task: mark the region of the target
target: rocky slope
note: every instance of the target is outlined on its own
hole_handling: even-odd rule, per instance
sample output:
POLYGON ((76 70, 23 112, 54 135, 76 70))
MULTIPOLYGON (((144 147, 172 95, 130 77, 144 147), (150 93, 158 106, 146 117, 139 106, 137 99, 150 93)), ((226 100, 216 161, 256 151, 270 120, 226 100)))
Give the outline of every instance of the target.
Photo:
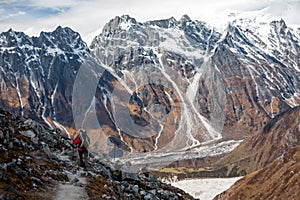
POLYGON ((300 172, 300 145, 290 150, 276 159, 264 168, 254 172, 246 176, 235 183, 230 189, 226 191, 214 198, 215 200, 219 199, 224 199, 228 200, 235 199, 299 199, 300 193, 299 189, 300 185, 300 178, 299 180, 300 172))
POLYGON ((222 32, 201 21, 191 20, 187 15, 178 20, 173 18, 141 23, 128 16, 122 16, 113 19, 105 25, 101 34, 95 37, 89 49, 81 39, 79 34, 68 28, 58 27, 55 31, 47 33, 42 32, 39 37, 29 37, 22 33, 11 30, 0 34, 0 58, 1 72, 0 103, 2 107, 15 113, 38 120, 50 127, 58 127, 71 133, 74 128, 83 127, 88 130, 93 142, 92 146, 94 150, 114 156, 130 155, 142 157, 148 156, 154 159, 169 156, 176 160, 184 155, 202 157, 220 155, 230 151, 246 137, 259 131, 267 121, 279 113, 297 105, 299 101, 299 35, 285 24, 283 20, 265 23, 245 19, 234 21, 222 32), (140 153, 151 152, 158 155, 140 153), (214 148, 217 143, 218 149, 214 148))
POLYGON ((249 173, 254 171, 265 167, 279 157, 285 157, 285 154, 295 147, 300 145, 300 131, 299 127, 300 111, 300 107, 296 107, 278 115, 268 122, 267 124, 261 132, 248 138, 242 143, 233 151, 228 155, 216 163, 218 164, 228 166, 229 171, 234 171, 237 173, 249 173))
POLYGON ((217 196, 215 199, 298 199, 300 194, 298 189, 300 182, 299 183, 300 167, 299 163, 300 155, 300 116, 300 107, 296 107, 274 117, 264 128, 262 132, 248 138, 232 152, 227 156, 219 161, 218 163, 227 166, 232 175, 236 175, 250 173, 236 183, 228 190, 217 196))
POLYGON ((148 178, 134 173, 130 173, 130 165, 127 170, 122 171, 118 166, 108 162, 104 164, 105 158, 100 159, 99 155, 91 153, 88 168, 84 171, 78 168, 76 163, 77 159, 70 140, 62 133, 59 130, 51 131, 35 121, 16 116, 0 109, 0 195, 0 199, 57 199, 61 197, 68 198, 60 194, 67 194, 74 199, 79 199, 85 195, 85 199, 186 199, 193 199, 192 197, 181 190, 158 181, 152 177, 148 178), (82 194, 77 192, 82 190, 82 194))

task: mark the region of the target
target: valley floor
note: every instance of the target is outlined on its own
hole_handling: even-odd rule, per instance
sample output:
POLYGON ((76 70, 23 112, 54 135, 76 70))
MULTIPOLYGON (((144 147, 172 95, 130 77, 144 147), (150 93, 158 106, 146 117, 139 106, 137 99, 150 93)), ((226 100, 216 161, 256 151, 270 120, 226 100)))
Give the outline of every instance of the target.
POLYGON ((228 189, 238 180, 242 177, 236 177, 234 178, 212 178, 196 179, 184 180, 176 182, 171 183, 172 185, 181 189, 193 196, 195 198, 199 198, 202 200, 212 200, 215 196, 228 189))

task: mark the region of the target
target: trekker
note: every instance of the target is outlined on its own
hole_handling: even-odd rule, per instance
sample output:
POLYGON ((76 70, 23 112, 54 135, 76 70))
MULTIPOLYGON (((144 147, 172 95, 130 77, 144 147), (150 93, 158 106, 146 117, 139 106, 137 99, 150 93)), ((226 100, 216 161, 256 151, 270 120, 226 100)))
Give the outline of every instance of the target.
POLYGON ((87 166, 88 150, 90 141, 88 136, 85 130, 84 129, 80 129, 75 135, 74 140, 73 138, 73 143, 77 148, 79 155, 79 166, 84 168, 88 167, 87 166))

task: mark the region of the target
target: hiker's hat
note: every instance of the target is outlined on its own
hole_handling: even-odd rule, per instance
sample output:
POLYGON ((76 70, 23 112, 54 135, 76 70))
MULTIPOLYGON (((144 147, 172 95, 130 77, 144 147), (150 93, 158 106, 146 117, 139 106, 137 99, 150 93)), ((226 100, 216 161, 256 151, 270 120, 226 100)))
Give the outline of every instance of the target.
POLYGON ((82 133, 86 133, 86 130, 82 129, 78 129, 81 130, 78 132, 82 133))

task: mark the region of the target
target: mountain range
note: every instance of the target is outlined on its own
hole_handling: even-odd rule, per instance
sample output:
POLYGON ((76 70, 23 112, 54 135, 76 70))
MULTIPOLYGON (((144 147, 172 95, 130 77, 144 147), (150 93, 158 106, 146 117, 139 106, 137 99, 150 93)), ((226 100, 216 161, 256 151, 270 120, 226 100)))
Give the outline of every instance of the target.
MULTIPOLYGON (((213 162, 213 167, 220 167, 229 176, 246 175, 229 189, 216 197, 216 199, 299 198, 299 152, 300 54, 300 29, 292 29, 283 20, 267 22, 248 18, 234 20, 222 30, 213 27, 203 21, 193 20, 186 15, 178 20, 172 18, 141 23, 127 14, 110 20, 89 46, 83 41, 78 33, 67 27, 58 27, 52 32, 41 32, 39 36, 31 37, 21 32, 10 30, 0 33, 0 107, 7 111, 0 110, 1 129, 0 134, 1 165, 0 176, 0 192, 6 191, 13 197, 21 196, 18 191, 30 191, 21 195, 30 198, 34 191, 44 195, 44 183, 72 182, 70 175, 79 172, 73 168, 70 139, 78 128, 86 129, 91 139, 91 150, 98 156, 120 162, 126 166, 140 166, 146 163, 154 167, 162 167, 172 163, 180 166, 185 163, 190 163, 192 159, 203 159, 199 165, 205 166, 207 160, 213 162), (36 169, 31 166, 35 162, 36 169), (61 132, 67 133, 68 138, 61 132)), ((153 190, 163 198, 171 198, 193 199, 184 192, 157 181, 138 177, 134 179, 124 180, 119 170, 93 159, 92 166, 85 175, 89 178, 87 196, 101 198, 109 193, 116 198, 144 198, 155 195, 153 190)))
MULTIPOLYGON (((125 15, 111 20, 104 26, 102 33, 95 37, 90 46, 83 41, 79 34, 69 28, 59 27, 52 32, 43 32, 37 37, 30 37, 23 33, 10 30, 0 33, 0 53, 1 77, 0 100, 1 107, 14 113, 37 120, 51 128, 60 128, 72 136, 75 129, 83 127, 87 129, 92 140, 92 148, 96 151, 119 157, 126 155, 140 158, 146 155, 148 160, 160 163, 162 155, 174 160, 186 157, 204 157, 225 154, 234 149, 243 139, 259 132, 274 116, 299 104, 300 50, 299 31, 288 27, 283 20, 268 23, 251 19, 240 19, 229 23, 225 29, 221 31, 204 22, 190 19, 186 14, 179 21, 174 18, 150 21, 142 23, 129 16, 125 15)), ((137 158, 136 163, 143 162, 137 158)))

